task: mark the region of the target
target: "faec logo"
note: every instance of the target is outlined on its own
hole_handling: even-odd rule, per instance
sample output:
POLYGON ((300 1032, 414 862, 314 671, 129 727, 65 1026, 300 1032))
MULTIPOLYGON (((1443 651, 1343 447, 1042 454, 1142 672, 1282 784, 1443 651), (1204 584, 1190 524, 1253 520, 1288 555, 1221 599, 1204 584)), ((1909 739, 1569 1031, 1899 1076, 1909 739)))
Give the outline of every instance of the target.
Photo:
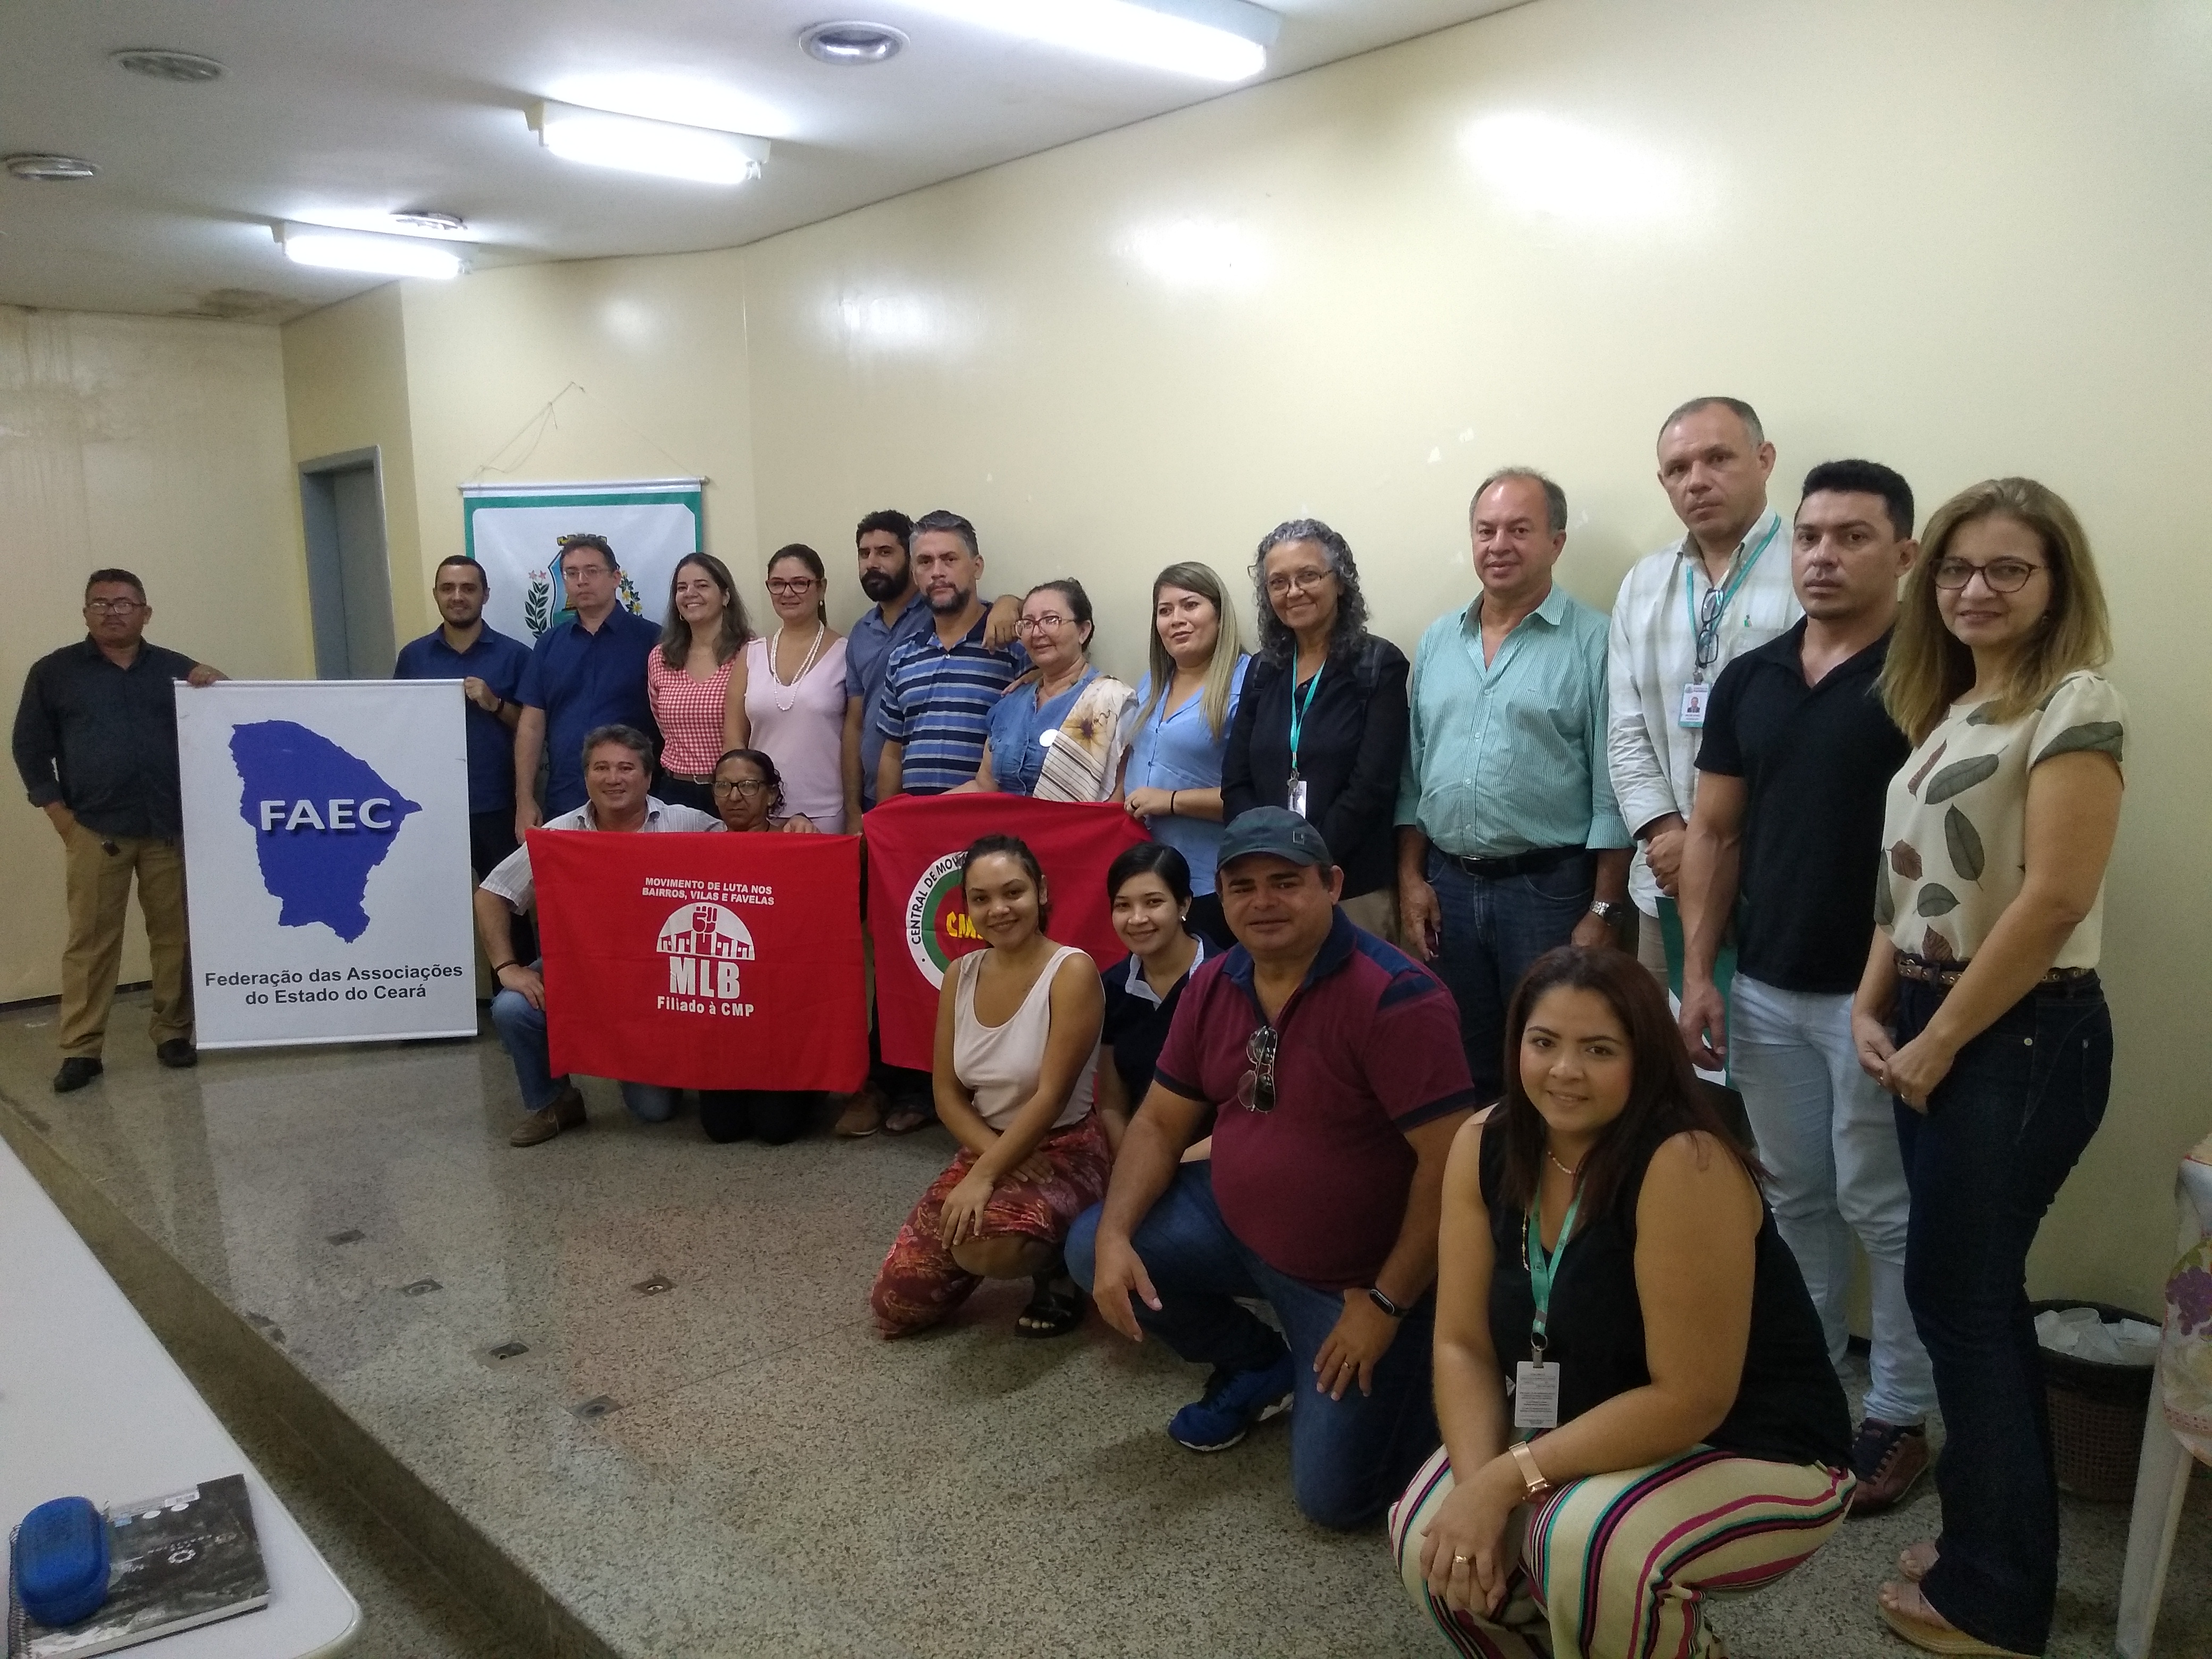
POLYGON ((270 720, 234 726, 228 747, 242 787, 239 815, 255 832, 257 859, 264 890, 280 902, 279 924, 287 927, 326 926, 348 944, 358 939, 371 924, 365 903, 369 875, 386 858, 405 818, 423 809, 404 797, 366 763, 316 732, 290 720, 270 720))

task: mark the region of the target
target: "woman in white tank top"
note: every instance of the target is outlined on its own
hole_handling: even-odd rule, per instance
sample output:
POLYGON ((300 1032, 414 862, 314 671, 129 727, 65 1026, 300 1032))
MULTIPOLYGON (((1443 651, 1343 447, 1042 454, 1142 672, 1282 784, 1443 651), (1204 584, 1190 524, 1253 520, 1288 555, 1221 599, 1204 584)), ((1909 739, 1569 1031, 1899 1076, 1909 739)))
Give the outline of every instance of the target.
POLYGON ((1112 1154, 1091 1104, 1104 997, 1091 957, 1043 934, 1049 902, 1036 855, 1017 837, 993 835, 975 842, 963 861, 963 888, 969 915, 988 948, 956 960, 941 990, 933 1080, 939 1118, 963 1147, 909 1215, 881 1267, 870 1300, 884 1335, 909 1334, 945 1319, 985 1278, 1032 1279, 1035 1293, 1016 1325, 1022 1336, 1061 1335, 1080 1325, 1085 1299, 1066 1273, 1060 1247, 1075 1218, 1103 1198, 1112 1154))

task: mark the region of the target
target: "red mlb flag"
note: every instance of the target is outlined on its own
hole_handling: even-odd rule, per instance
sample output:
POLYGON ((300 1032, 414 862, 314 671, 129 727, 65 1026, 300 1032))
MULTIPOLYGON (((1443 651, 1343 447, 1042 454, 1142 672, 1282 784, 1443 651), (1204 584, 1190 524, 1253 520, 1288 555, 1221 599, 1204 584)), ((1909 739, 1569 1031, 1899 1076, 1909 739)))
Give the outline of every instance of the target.
POLYGON ((883 1056, 891 1065, 927 1071, 932 1066, 939 990, 950 962, 982 945, 966 915, 958 867, 967 846, 986 833, 1013 834, 1027 842, 1044 870, 1051 908, 1050 937, 1084 949, 1103 967, 1127 953, 1112 929, 1104 878, 1115 856, 1147 836, 1119 805, 1042 801, 1009 794, 971 793, 930 797, 899 796, 867 813, 863 822, 870 871, 869 927, 873 944, 877 1013, 883 1056))
POLYGON ((868 1052, 857 837, 776 834, 655 834, 532 830, 528 842, 538 900, 552 1070, 680 1088, 858 1091, 866 1079, 868 1052))

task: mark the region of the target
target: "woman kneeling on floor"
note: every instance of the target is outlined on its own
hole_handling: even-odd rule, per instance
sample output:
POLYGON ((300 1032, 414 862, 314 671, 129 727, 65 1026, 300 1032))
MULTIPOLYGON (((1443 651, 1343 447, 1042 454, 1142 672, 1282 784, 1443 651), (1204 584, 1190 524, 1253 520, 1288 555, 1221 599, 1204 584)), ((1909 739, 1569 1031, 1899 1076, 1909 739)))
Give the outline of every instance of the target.
POLYGON ((1457 1652, 1492 1659, 1717 1654, 1723 1650, 1701 1619, 1705 1595, 1759 1589, 1807 1559, 1844 1519, 1851 1492, 1849 1411, 1807 1290, 1756 1185, 1760 1171, 1699 1094, 1662 992, 1631 956, 1565 947, 1540 958, 1517 990, 1507 1018, 1508 1093, 1459 1133, 1444 1176, 1435 1344, 1435 1401, 1445 1442, 1392 1510, 1391 1540, 1404 1582, 1457 1652))
POLYGON ((1080 1325, 1084 1299, 1067 1275, 1060 1249, 1073 1219, 1103 1195, 1112 1156, 1091 1102, 1103 1007, 1100 976, 1090 957, 1044 935, 1049 902, 1039 863, 1027 844, 1011 836, 988 835, 973 843, 963 861, 962 884, 968 913, 987 947, 955 961, 941 990, 933 1075, 939 1117, 963 1148, 908 1216, 877 1276, 871 1304, 884 1336, 908 1334, 942 1322, 987 1278, 1034 1279, 1035 1295, 1017 1322, 1023 1336, 1058 1336, 1080 1325))

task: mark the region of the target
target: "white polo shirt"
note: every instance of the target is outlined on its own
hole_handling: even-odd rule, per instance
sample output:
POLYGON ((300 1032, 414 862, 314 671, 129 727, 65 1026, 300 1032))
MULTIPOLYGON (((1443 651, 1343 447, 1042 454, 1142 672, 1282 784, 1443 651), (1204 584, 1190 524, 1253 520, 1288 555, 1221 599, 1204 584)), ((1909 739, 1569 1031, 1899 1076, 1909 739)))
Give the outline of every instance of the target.
MULTIPOLYGON (((496 866, 480 883, 480 888, 507 901, 518 913, 527 912, 534 904, 534 884, 526 842, 496 866)), ((724 832, 726 825, 715 816, 680 805, 665 804, 648 795, 645 821, 636 833, 668 832, 724 832)), ((582 806, 547 821, 542 827, 550 830, 596 830, 598 827, 589 801, 582 806)))

